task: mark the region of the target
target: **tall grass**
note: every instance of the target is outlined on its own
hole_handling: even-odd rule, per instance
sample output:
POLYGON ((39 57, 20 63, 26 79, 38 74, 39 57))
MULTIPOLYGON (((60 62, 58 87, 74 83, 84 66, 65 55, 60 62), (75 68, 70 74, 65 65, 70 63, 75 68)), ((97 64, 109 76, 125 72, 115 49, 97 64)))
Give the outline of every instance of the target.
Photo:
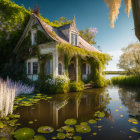
POLYGON ((130 76, 120 76, 111 78, 111 82, 114 86, 115 85, 130 86, 131 87, 140 87, 140 75, 132 75, 130 76))
POLYGON ((8 77, 6 81, 3 81, 0 77, 0 117, 4 117, 8 115, 8 114, 12 114, 13 110, 13 108, 15 96, 17 96, 22 93, 32 93, 34 89, 34 87, 30 87, 26 85, 25 86, 22 82, 18 81, 20 82, 15 82, 11 80, 8 77))

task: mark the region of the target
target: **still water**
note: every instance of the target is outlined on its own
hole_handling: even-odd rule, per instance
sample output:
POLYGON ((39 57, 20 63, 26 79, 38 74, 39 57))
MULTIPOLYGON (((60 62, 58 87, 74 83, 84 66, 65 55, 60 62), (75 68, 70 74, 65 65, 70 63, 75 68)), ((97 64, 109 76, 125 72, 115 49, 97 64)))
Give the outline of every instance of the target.
MULTIPOLYGON (((19 122, 20 122, 22 127, 26 127, 33 128, 37 134, 37 129, 41 126, 45 126, 45 125, 54 127, 56 129, 61 128, 59 127, 64 126, 64 122, 66 119, 73 118, 77 120, 78 124, 82 122, 87 122, 91 119, 94 119, 94 114, 97 110, 105 113, 105 117, 103 118, 95 124, 88 124, 91 128, 91 132, 86 134, 78 133, 75 134, 82 136, 82 140, 94 140, 92 139, 99 140, 136 140, 140 139, 140 133, 136 133, 129 130, 133 127, 140 131, 140 90, 132 89, 121 88, 121 87, 108 86, 108 87, 100 89, 89 89, 79 93, 59 94, 52 96, 52 99, 45 101, 46 100, 41 100, 33 106, 29 107, 20 107, 15 110, 15 112, 21 115, 19 122), (139 124, 135 124, 128 122, 128 118, 136 118, 139 122, 139 124), (38 121, 32 124, 28 124, 29 121, 32 121, 36 119, 38 121), (96 131, 97 135, 93 135, 96 131), (97 127, 101 125, 101 128, 97 127)), ((51 139, 52 135, 55 135, 55 132, 52 134, 43 135, 47 138, 47 140, 51 139)))

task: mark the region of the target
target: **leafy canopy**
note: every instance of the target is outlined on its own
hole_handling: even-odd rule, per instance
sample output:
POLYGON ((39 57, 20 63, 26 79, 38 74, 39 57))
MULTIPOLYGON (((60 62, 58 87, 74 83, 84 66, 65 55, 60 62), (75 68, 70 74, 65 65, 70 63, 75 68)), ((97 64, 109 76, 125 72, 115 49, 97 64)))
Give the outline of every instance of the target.
POLYGON ((81 37, 86 40, 89 44, 94 45, 92 44, 96 44, 95 40, 94 40, 96 36, 96 32, 94 32, 89 28, 84 29, 86 30, 80 30, 79 32, 81 37))
POLYGON ((119 63, 118 64, 119 68, 123 69, 129 73, 135 74, 139 74, 140 72, 140 43, 136 43, 128 45, 128 47, 122 49, 123 53, 120 57, 119 63))

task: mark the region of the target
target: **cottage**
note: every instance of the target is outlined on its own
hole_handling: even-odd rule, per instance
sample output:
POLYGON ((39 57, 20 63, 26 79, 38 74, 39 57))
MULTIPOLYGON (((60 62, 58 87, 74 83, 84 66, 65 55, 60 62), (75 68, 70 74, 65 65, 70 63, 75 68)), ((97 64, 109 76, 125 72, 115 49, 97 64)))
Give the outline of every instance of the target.
POLYGON ((76 27, 75 16, 73 19, 71 23, 57 28, 56 27, 52 27, 45 22, 39 17, 35 14, 32 14, 21 37, 14 50, 15 53, 23 53, 24 58, 26 61, 26 69, 27 77, 32 80, 34 81, 38 79, 39 73, 43 73, 46 75, 52 75, 54 80, 56 76, 61 75, 68 74, 71 81, 78 81, 79 75, 80 72, 80 78, 83 80, 87 80, 88 76, 91 72, 91 64, 86 61, 82 61, 80 64, 80 69, 78 68, 79 64, 78 57, 72 57, 68 65, 68 70, 66 70, 65 56, 58 50, 57 45, 61 43, 71 45, 76 48, 78 48, 82 50, 86 50, 90 52, 96 52, 100 53, 100 52, 86 41, 80 36, 77 28, 76 27))

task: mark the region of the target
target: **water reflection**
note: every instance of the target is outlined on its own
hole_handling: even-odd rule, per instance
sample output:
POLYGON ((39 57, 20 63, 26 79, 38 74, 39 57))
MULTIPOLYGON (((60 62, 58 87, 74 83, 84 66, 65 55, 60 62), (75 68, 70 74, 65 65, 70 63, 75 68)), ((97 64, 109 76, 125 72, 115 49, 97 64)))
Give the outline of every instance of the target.
POLYGON ((126 106, 128 109, 129 114, 135 116, 140 116, 140 89, 134 89, 124 88, 125 87, 121 88, 120 87, 119 92, 120 98, 122 102, 122 104, 126 106))
MULTIPOLYGON (((26 122, 31 121, 37 119, 38 121, 38 123, 33 127, 37 127, 36 128, 41 125, 50 125, 56 128, 60 127, 60 126, 64 125, 64 121, 69 118, 74 118, 78 120, 78 122, 87 121, 92 118, 93 118, 95 112, 99 110, 101 111, 105 110, 106 106, 109 102, 109 96, 105 89, 97 89, 93 90, 87 90, 83 92, 77 93, 62 94, 54 95, 52 99, 48 101, 41 100, 40 102, 35 105, 31 107, 19 107, 15 112, 21 114, 21 120, 22 126, 26 125, 27 127, 28 123, 26 122)), ((106 116, 108 117, 110 116, 108 110, 106 110, 106 116)))
MULTIPOLYGON (((96 111, 100 111, 105 113, 105 117, 103 118, 94 125, 90 125, 91 129, 92 130, 90 134, 80 134, 84 140, 88 140, 92 139, 99 140, 105 139, 110 140, 125 140, 132 139, 136 140, 140 137, 138 133, 135 133, 130 130, 132 127, 136 127, 140 130, 140 126, 128 122, 129 117, 134 117, 138 118, 140 115, 140 90, 136 90, 132 89, 132 90, 120 87, 109 86, 101 89, 92 89, 86 90, 82 92, 77 93, 61 94, 53 95, 51 99, 47 100, 42 100, 33 106, 27 107, 20 107, 15 110, 15 113, 21 114, 21 118, 19 119, 19 123, 21 123, 21 127, 28 127, 32 128, 36 131, 41 126, 52 126, 55 128, 59 128, 64 125, 64 120, 71 118, 75 118, 78 122, 78 124, 82 122, 87 122, 91 119, 95 119, 94 115, 96 111), (34 121, 32 125, 27 123, 30 121, 34 121), (93 136, 93 132, 97 132, 97 136, 93 136), (99 129, 98 126, 102 126, 102 129, 99 129), (33 120, 38 120, 36 122, 33 120)), ((48 140, 48 134, 47 137, 48 140)))

